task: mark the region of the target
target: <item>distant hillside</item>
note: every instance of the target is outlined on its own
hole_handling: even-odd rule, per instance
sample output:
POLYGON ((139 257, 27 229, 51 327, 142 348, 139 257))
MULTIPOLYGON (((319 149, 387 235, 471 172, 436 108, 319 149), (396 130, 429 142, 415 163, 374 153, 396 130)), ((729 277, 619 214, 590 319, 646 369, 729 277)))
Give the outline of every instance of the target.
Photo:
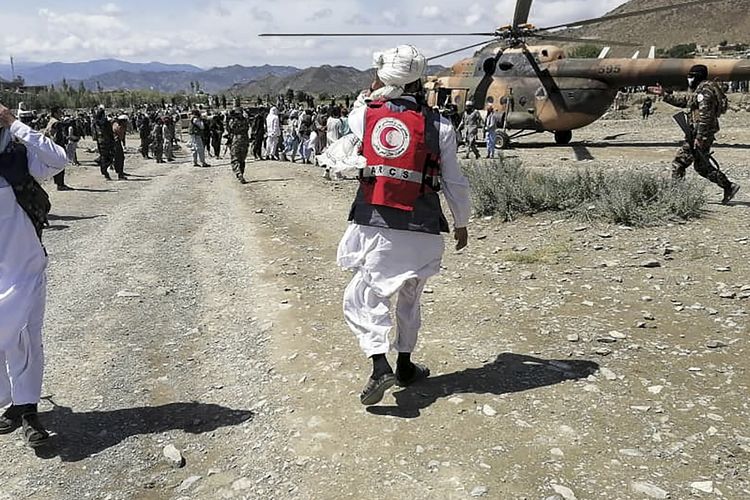
MULTIPOLYGON (((369 87, 374 78, 375 70, 360 70, 352 67, 323 65, 324 66, 308 68, 290 76, 284 77, 273 76, 247 84, 234 86, 230 91, 243 95, 262 96, 268 94, 272 95, 283 94, 289 90, 300 91, 316 95, 323 93, 332 95, 357 94, 362 90, 369 87)), ((441 66, 431 66, 428 70, 428 74, 434 74, 446 70, 441 66)))
POLYGON ((82 80, 69 80, 69 84, 75 88, 82 81, 85 87, 92 90, 96 89, 100 86, 104 90, 129 89, 148 89, 171 93, 186 91, 190 91, 190 82, 199 82, 202 90, 213 93, 222 91, 238 84, 243 84, 273 76, 285 77, 298 73, 299 69, 287 66, 273 66, 267 65, 254 67, 234 66, 215 68, 205 71, 194 72, 176 71, 146 72, 117 71, 98 75, 82 80))
MULTIPOLYGON (((134 63, 113 59, 104 59, 85 62, 73 63, 54 62, 46 64, 28 63, 16 63, 16 75, 22 75, 28 85, 46 85, 58 82, 63 79, 70 80, 84 80, 97 75, 121 71, 136 72, 152 72, 175 71, 191 73, 203 72, 202 69, 192 65, 182 64, 166 64, 157 62, 143 63, 134 63)), ((1 74, 9 76, 10 69, 7 65, 0 68, 1 74)))
MULTIPOLYGON (((662 48, 669 48, 679 44, 694 43, 705 45, 716 45, 725 40, 729 42, 750 42, 750 9, 748 0, 725 0, 717 3, 677 9, 663 13, 655 13, 626 19, 611 21, 574 30, 569 30, 567 34, 586 37, 594 37, 642 44, 645 48, 652 45, 662 48)), ((686 0, 632 0, 609 13, 614 14, 646 9, 660 6, 684 3, 686 0)), ((631 53, 636 49, 624 50, 631 53)), ((621 48, 617 53, 623 53, 621 48)))

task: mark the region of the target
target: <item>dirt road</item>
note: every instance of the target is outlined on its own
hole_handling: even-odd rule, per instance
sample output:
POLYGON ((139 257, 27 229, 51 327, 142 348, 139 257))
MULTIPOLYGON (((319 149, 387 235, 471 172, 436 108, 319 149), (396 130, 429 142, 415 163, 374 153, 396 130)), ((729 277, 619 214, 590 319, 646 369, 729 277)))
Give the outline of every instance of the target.
MULTIPOLYGON (((349 275, 335 267, 334 258, 354 184, 323 182, 318 169, 271 162, 250 164, 247 187, 234 182, 225 161, 209 169, 147 163, 128 155, 132 181, 104 183, 92 167, 70 172, 70 184, 88 190, 53 194, 55 221, 45 237, 51 255, 49 303, 46 334, 49 362, 45 391, 58 407, 45 403, 46 421, 60 436, 41 458, 21 446, 18 435, 0 438, 0 498, 386 498, 608 499, 713 497, 750 497, 750 446, 747 344, 750 285, 750 235, 746 194, 731 208, 712 204, 706 218, 695 222, 645 230, 600 226, 552 215, 505 224, 492 220, 472 221, 470 248, 463 252, 446 251, 443 273, 425 290, 424 325, 418 358, 430 366, 434 376, 426 383, 387 395, 382 405, 366 410, 356 398, 370 367, 342 322, 339 302, 349 275), (161 453, 169 443, 184 451, 185 467, 172 469, 161 453)), ((674 147, 632 120, 585 132, 584 142, 568 148, 521 147, 511 152, 528 164, 547 167, 557 164, 600 166, 664 165, 674 147), (631 133, 620 148, 595 147, 608 135, 631 133), (584 145, 593 158, 579 158, 584 145)), ((724 148, 734 176, 749 187, 743 149, 724 148)), ((737 124, 737 141, 750 140, 737 124)))

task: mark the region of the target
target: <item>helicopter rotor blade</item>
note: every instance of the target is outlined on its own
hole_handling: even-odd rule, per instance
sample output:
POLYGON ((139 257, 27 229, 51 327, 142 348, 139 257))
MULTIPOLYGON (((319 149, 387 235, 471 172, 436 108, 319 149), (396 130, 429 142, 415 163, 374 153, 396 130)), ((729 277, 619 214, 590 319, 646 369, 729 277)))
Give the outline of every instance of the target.
POLYGON ((264 33, 257 35, 260 37, 305 37, 309 38, 322 37, 442 37, 465 36, 476 36, 491 37, 497 34, 494 32, 481 32, 447 33, 443 32, 441 33, 264 33))
POLYGON ((473 48, 489 44, 497 40, 494 39, 490 40, 486 40, 482 42, 474 44, 457 49, 447 52, 443 53, 427 58, 428 61, 432 61, 438 59, 473 48))
POLYGON ((637 16, 647 14, 685 8, 697 5, 704 5, 728 0, 692 0, 692 1, 665 6, 651 8, 637 11, 618 14, 608 15, 602 17, 572 22, 541 28, 537 31, 546 31, 564 28, 573 28, 578 27, 637 16))
POLYGON ((513 20, 513 26, 516 27, 522 25, 527 24, 533 0, 517 0, 513 20))
POLYGON ((641 44, 632 43, 602 39, 596 39, 578 38, 544 34, 542 33, 530 35, 538 39, 546 40, 570 43, 600 44, 607 46, 641 47, 641 44))

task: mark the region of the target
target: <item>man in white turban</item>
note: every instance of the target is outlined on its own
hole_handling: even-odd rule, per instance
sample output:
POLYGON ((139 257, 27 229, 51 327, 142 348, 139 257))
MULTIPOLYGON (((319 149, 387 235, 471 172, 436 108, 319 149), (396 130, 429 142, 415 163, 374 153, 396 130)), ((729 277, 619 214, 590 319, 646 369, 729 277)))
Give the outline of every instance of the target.
POLYGON ((41 395, 44 360, 42 342, 42 329, 46 298, 46 274, 47 257, 41 242, 41 231, 46 215, 42 209, 44 194, 33 179, 48 178, 63 170, 67 162, 65 150, 43 135, 17 120, 7 108, 0 104, 0 408, 9 406, 0 417, 0 434, 7 434, 22 426, 27 444, 33 447, 43 444, 49 436, 37 418, 37 406, 41 395))
POLYGON ((401 46, 374 56, 377 75, 367 101, 363 97, 348 118, 353 135, 341 139, 333 148, 351 152, 357 143, 361 145, 362 155, 359 159, 341 162, 340 171, 359 170, 360 186, 349 215, 350 224, 338 247, 338 264, 355 272, 344 294, 344 315, 349 328, 354 332, 365 355, 372 360, 373 370, 360 396, 361 404, 372 405, 381 401, 386 390, 396 383, 405 387, 429 376, 429 368, 411 361, 421 323, 420 299, 428 278, 439 273, 444 247, 442 233, 451 231, 443 214, 438 193, 443 192, 453 216, 456 249, 465 248, 468 240, 467 226, 470 215, 469 186, 458 165, 455 131, 450 122, 430 110, 423 101, 421 79, 426 68, 426 58, 413 46, 401 46), (393 326, 391 318, 392 302, 395 298, 396 336, 392 345, 388 339, 393 326), (385 355, 392 349, 398 352, 395 375, 385 355))

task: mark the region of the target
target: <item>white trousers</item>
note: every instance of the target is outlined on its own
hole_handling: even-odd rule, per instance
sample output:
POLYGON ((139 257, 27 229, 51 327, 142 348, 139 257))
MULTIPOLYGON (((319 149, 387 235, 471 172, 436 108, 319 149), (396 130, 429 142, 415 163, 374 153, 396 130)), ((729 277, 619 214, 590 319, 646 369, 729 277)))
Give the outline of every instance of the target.
POLYGON ((266 144, 266 156, 271 156, 276 157, 279 143, 279 136, 268 136, 266 144))
POLYGON ((345 291, 343 307, 345 319, 349 327, 358 339, 361 349, 368 358, 376 354, 386 354, 392 349, 397 352, 410 353, 415 350, 419 330, 421 326, 421 296, 428 279, 412 278, 405 281, 392 297, 381 297, 366 281, 361 271, 357 271, 345 291), (396 318, 396 336, 392 345, 389 342, 389 335, 394 326, 391 315, 392 301, 395 297, 397 301, 395 314, 396 318))
POLYGON ((39 294, 34 294, 37 299, 30 312, 28 322, 15 338, 9 339, 5 342, 4 348, 0 349, 0 408, 12 403, 16 405, 29 404, 35 404, 39 402, 41 395, 44 366, 44 359, 42 333, 46 301, 46 280, 42 279, 40 286, 39 294))

